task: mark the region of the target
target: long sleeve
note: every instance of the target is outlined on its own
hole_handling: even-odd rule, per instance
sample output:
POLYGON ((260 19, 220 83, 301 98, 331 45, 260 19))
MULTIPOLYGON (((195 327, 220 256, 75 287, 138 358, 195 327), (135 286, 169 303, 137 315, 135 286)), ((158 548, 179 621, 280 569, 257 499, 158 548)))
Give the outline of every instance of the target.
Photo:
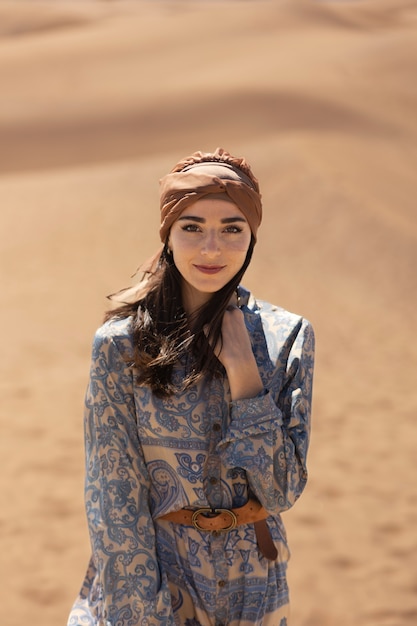
POLYGON ((129 348, 127 338, 118 336, 113 328, 118 325, 107 324, 98 331, 94 340, 90 380, 86 396, 85 426, 86 470, 85 501, 94 563, 97 578, 94 596, 89 600, 94 609, 94 625, 103 626, 172 626, 174 622, 167 582, 161 574, 156 555, 154 526, 149 507, 149 480, 137 431, 134 400, 132 371, 127 365, 124 355, 129 348))
POLYGON ((270 378, 270 384, 264 393, 254 398, 235 401, 231 403, 231 417, 228 431, 218 447, 224 465, 229 468, 240 467, 245 470, 251 490, 261 503, 272 515, 290 508, 302 493, 307 480, 306 460, 309 442, 314 354, 314 334, 311 325, 302 319, 279 352, 273 374, 270 378))

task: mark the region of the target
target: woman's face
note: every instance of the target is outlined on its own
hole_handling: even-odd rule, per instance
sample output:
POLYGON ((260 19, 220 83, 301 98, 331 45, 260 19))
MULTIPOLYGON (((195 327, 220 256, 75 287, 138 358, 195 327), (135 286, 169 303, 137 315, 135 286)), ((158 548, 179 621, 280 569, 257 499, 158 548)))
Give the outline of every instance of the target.
POLYGON ((189 313, 207 302, 211 296, 229 282, 243 266, 251 240, 251 230, 245 217, 236 204, 220 199, 204 198, 197 201, 183 211, 171 228, 168 243, 173 255, 174 262, 182 277, 182 293, 184 309, 189 313))

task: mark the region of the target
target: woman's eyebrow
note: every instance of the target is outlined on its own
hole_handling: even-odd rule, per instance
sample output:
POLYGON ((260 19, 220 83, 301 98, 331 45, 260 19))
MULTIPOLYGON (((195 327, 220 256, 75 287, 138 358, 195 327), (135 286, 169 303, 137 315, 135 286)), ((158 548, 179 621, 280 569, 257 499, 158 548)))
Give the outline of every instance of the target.
POLYGON ((206 221, 205 218, 195 216, 187 215, 183 215, 178 218, 178 221, 185 220, 189 220, 194 221, 199 223, 203 223, 206 221))
MULTIPOLYGON (((236 222, 241 222, 246 223, 247 220, 243 217, 239 216, 234 216, 236 217, 230 217, 224 218, 220 220, 222 224, 228 224, 236 222)), ((188 220, 193 221, 199 223, 205 223, 206 219, 202 217, 195 216, 189 215, 183 215, 178 218, 178 221, 183 220, 188 220)))
POLYGON ((246 223, 247 220, 243 217, 239 216, 234 216, 236 217, 230 217, 221 219, 221 223, 225 223, 226 224, 236 222, 241 222, 246 223))

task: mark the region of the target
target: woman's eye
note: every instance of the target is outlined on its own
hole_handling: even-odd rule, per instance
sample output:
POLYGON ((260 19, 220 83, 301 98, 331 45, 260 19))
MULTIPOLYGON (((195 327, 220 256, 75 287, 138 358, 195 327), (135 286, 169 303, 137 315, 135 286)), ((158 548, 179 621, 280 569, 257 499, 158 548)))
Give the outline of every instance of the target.
POLYGON ((232 226, 228 226, 225 230, 225 232, 230 233, 238 233, 242 232, 242 228, 238 227, 240 226, 230 225, 232 226))
POLYGON ((183 226, 182 229, 183 230, 187 232, 198 232, 199 230, 199 229, 198 225, 194 224, 187 224, 183 226))

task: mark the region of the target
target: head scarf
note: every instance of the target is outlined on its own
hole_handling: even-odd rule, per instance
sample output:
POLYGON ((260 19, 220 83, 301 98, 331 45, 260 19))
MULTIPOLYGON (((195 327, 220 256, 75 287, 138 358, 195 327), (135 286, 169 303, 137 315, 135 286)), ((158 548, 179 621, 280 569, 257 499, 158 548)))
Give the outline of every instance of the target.
MULTIPOLYGON (((262 211, 261 196, 256 184, 245 172, 235 165, 223 160, 204 160, 189 164, 179 171, 173 171, 160 180, 160 199, 161 221, 160 233, 161 241, 165 243, 172 225, 185 209, 202 198, 220 198, 236 204, 247 220, 254 238, 256 242, 257 231, 262 219, 262 211)), ((214 157, 226 154, 222 149, 217 149, 214 154, 194 153, 206 157, 214 157)))

